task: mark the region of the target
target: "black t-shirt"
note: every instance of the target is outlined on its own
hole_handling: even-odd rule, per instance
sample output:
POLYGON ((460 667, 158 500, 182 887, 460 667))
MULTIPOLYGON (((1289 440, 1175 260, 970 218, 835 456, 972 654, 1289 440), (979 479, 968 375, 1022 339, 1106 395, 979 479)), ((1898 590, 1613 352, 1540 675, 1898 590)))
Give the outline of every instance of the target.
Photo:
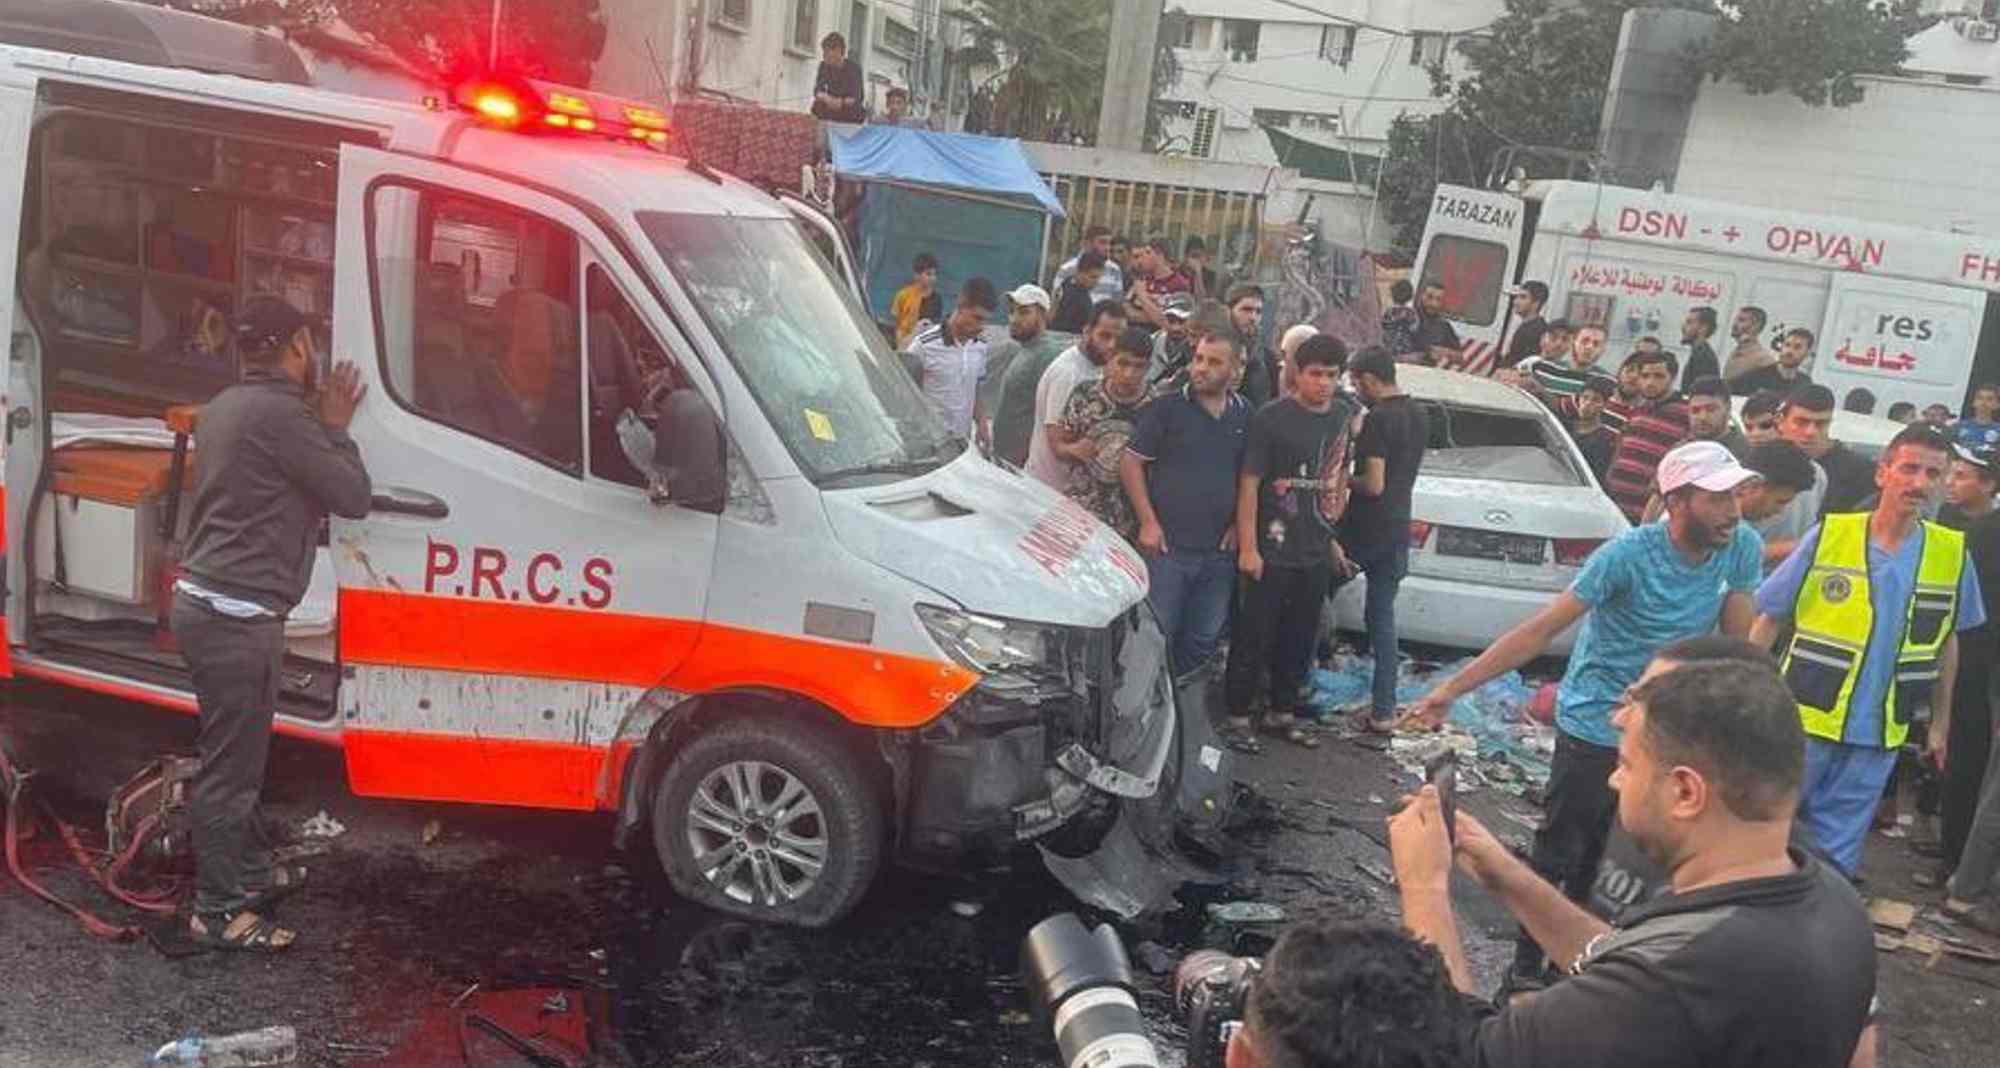
POLYGON ((1539 354, 1541 343, 1547 328, 1547 321, 1538 314, 1534 318, 1522 321, 1515 331, 1506 351, 1497 365, 1504 368, 1514 366, 1523 360, 1539 354))
POLYGON ((1564 1065, 1615 1065, 1621 1068, 1699 1066, 1703 1068, 1846 1068, 1867 1018, 1875 992, 1876 959, 1871 928, 1857 895, 1840 873, 1805 851, 1793 849, 1796 872, 1661 896, 1630 907, 1612 931, 1592 942, 1577 973, 1481 1022, 1473 1039, 1474 1064, 1482 1068, 1564 1065))
POLYGON ((859 65, 852 59, 847 59, 836 65, 821 62, 818 67, 814 90, 815 96, 824 93, 851 101, 847 106, 831 109, 815 99, 811 112, 815 117, 829 121, 860 123, 865 120, 866 115, 861 103, 863 95, 863 74, 859 65))
POLYGON ((1939 512, 1938 523, 1965 533, 1965 548, 1979 580, 1988 622, 1960 635, 1960 664, 1967 665, 1969 651, 1978 650, 1988 654, 1984 659, 1990 664, 1991 654, 2000 653, 2000 620, 2000 510, 1991 511, 1975 519, 1966 517, 1955 505, 1946 504, 1939 512))
POLYGON ((1380 497, 1369 497, 1357 489, 1352 495, 1342 523, 1343 545, 1350 556, 1408 543, 1413 487, 1429 437, 1429 423, 1425 411, 1406 395, 1386 398, 1368 410, 1353 450, 1357 469, 1368 459, 1381 457, 1385 462, 1385 485, 1380 497))
POLYGON ((1093 306, 1092 292, 1080 286, 1073 280, 1064 280, 1049 328, 1061 333, 1082 334, 1093 306))
POLYGON ((1828 477, 1828 485, 1820 510, 1821 516, 1860 510, 1866 500, 1876 492, 1875 477, 1875 464, 1841 443, 1835 443, 1830 450, 1817 460, 1828 477))
POLYGON ((1571 429, 1571 435, 1600 483, 1604 483, 1608 479, 1610 468, 1618 442, 1618 435, 1600 423, 1592 433, 1584 434, 1571 429))
MULTIPOLYGON (((1720 365, 1713 347, 1705 340, 1698 340, 1690 343, 1687 360, 1681 378, 1681 388, 1684 393, 1688 386, 1705 377, 1720 377, 1720 365)), ((1742 396, 1750 396, 1738 385, 1732 385, 1732 392, 1742 396)))
POLYGON ((1748 397, 1766 390, 1789 394, 1796 390, 1812 384, 1810 376, 1802 370, 1789 380, 1782 376, 1778 365, 1772 364, 1741 375, 1729 383, 1732 395, 1748 397))
POLYGON ((1308 568, 1331 560, 1331 542, 1347 501, 1351 407, 1336 398, 1326 412, 1312 412, 1290 396, 1265 404, 1252 418, 1242 472, 1260 477, 1257 529, 1259 551, 1268 565, 1308 568))
POLYGON ((1414 338, 1419 353, 1428 359, 1430 346, 1442 346, 1455 351, 1461 349, 1462 344, 1450 322, 1441 316, 1430 316, 1419 311, 1414 338))

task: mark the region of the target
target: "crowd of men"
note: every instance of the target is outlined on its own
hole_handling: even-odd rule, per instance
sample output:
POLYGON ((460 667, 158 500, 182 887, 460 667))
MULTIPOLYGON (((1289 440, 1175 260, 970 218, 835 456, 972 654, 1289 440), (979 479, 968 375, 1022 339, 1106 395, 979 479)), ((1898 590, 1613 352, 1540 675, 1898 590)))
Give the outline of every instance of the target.
MULTIPOLYGON (((1447 842, 1435 797, 1421 794, 1392 824, 1407 927, 1443 955, 1412 958, 1417 981, 1470 989, 1443 887, 1452 858, 1516 911, 1523 930, 1506 984, 1500 1012, 1463 1016, 1447 996, 1438 1011, 1472 1030, 1479 1064, 1633 1059, 1641 1063, 1836 1064, 1868 1060, 1874 954, 1853 888, 1869 829, 1894 808, 1899 763, 1918 778, 1919 810, 1940 817, 1933 872, 1919 874, 1955 920, 1999 934, 2000 798, 1989 691, 2000 640, 2000 512, 2000 386, 1981 385, 1962 420, 1940 407, 1890 409, 1906 427, 1873 459, 1830 436, 1837 399, 1807 371, 1814 336, 1795 326, 1763 346, 1769 316, 1756 306, 1735 310, 1727 352, 1712 345, 1722 317, 1703 306, 1685 315, 1679 354, 1646 337, 1607 372, 1603 327, 1543 317, 1549 289, 1531 280, 1513 291, 1514 328, 1490 372, 1543 400, 1634 526, 1593 553, 1567 591, 1409 707, 1397 709, 1395 599, 1408 563, 1412 487, 1430 435, 1424 410, 1398 388, 1398 366, 1462 361, 1440 286, 1397 283, 1378 344, 1357 350, 1302 324, 1263 344, 1264 293, 1244 284, 1219 291, 1164 240, 1128 245, 1097 227, 1045 288, 1025 284, 1007 294, 1010 341, 987 348, 974 337, 999 300, 991 284, 969 280, 949 318, 915 331, 905 350, 926 396, 955 430, 1096 514, 1141 550, 1177 672, 1201 672, 1224 644, 1225 729, 1317 745, 1298 704, 1329 592, 1362 575, 1376 684, 1352 722, 1363 731, 1436 728, 1463 695, 1540 655, 1573 624, 1581 627, 1556 697, 1557 746, 1531 865, 1519 863, 1467 815, 1447 842), (1618 901, 1592 895, 1607 864, 1621 872, 1618 901), (1782 1007, 1756 995, 1772 988, 1794 992, 1782 1007)), ((1271 992, 1243 1039, 1326 1047, 1326 1029, 1272 1038, 1303 1019, 1271 992)), ((1318 927, 1295 940, 1357 939, 1382 951, 1375 932, 1318 927)), ((1271 970, 1325 969, 1280 946, 1271 970)), ((1268 1057, 1244 1063, 1337 1063, 1268 1057)), ((1850 392, 1849 411, 1874 404, 1850 392)))

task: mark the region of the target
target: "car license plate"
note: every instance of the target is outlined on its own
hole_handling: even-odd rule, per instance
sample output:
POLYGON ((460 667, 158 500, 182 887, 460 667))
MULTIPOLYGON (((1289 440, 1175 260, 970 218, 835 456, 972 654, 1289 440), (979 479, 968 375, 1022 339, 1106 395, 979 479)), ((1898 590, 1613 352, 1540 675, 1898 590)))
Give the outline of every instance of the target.
POLYGON ((1544 562, 1546 539, 1534 536, 1446 527, 1440 530, 1437 551, 1442 555, 1477 558, 1516 564, 1538 565, 1544 562))

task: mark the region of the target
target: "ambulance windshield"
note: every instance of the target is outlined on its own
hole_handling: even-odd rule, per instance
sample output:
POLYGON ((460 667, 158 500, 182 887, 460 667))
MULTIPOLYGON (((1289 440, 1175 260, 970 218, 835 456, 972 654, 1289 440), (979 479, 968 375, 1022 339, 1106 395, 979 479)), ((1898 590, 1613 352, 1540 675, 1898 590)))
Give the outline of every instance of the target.
POLYGON ((642 228, 687 291, 807 477, 819 483, 862 474, 915 476, 957 457, 963 446, 938 420, 878 330, 848 292, 836 285, 834 270, 788 220, 654 212, 637 216, 642 228))

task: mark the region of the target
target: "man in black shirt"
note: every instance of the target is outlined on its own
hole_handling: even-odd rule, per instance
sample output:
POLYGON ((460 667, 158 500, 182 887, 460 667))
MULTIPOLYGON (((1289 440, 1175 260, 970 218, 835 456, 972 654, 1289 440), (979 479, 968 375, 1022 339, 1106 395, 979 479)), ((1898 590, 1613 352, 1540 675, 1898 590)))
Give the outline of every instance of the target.
POLYGON ((847 42, 839 32, 826 34, 821 43, 822 61, 817 70, 811 115, 825 121, 859 123, 865 121, 863 75, 860 65, 847 58, 847 42))
POLYGON ((1939 513, 1939 523, 1966 533, 1965 549, 1978 576, 1988 612, 1988 623, 1960 635, 1959 677, 1954 688, 1941 793, 1941 876, 1958 867, 1978 803, 1991 752, 1993 724, 1989 695, 1995 661, 2000 654, 2000 574, 2000 509, 1996 509, 1995 494, 2000 491, 2000 470, 1993 450, 1973 450, 1959 445, 1946 484, 1947 502, 1939 513))
POLYGON ((1777 353, 1775 363, 1749 372, 1732 381, 1731 386, 1737 393, 1750 394, 1767 389, 1790 393, 1813 383, 1804 367, 1810 357, 1814 339, 1813 332, 1802 327, 1794 327, 1786 332, 1777 353))
POLYGON ((1470 874, 1504 903, 1569 975, 1554 985, 1479 1022, 1466 1063, 1482 1068, 1558 1065, 1844 1068, 1858 1049, 1874 996, 1876 961, 1870 924, 1850 884, 1831 866, 1789 844, 1804 767, 1804 736, 1792 694, 1773 668, 1733 658, 1688 662, 1637 684, 1616 717, 1622 734, 1615 774, 1619 824, 1645 854, 1670 873, 1671 891, 1626 910, 1613 927, 1566 899, 1463 810, 1455 815, 1455 837, 1448 833, 1436 788, 1428 785, 1390 821, 1390 843, 1407 929, 1440 949, 1459 989, 1473 992, 1448 893, 1454 852, 1470 874))
POLYGON ((1413 487, 1429 438, 1427 413, 1398 388, 1394 358, 1381 346, 1371 346, 1360 351, 1349 364, 1350 376, 1368 411, 1353 449, 1356 460, 1350 503, 1342 521, 1340 549, 1367 579, 1364 617, 1374 663, 1371 706, 1356 721, 1361 728, 1387 734, 1395 711, 1398 668, 1395 599, 1408 565, 1413 487))
POLYGON ((1437 282, 1426 282, 1420 291, 1418 305, 1418 319, 1414 335, 1419 361, 1432 366, 1446 365, 1460 354, 1462 345, 1453 328, 1443 315, 1445 292, 1443 285, 1437 282))
MULTIPOLYGON (((1717 356, 1710 342, 1718 328, 1718 316, 1714 307, 1698 306, 1689 310, 1682 323, 1682 343, 1688 347, 1688 357, 1682 375, 1683 383, 1692 383, 1708 377, 1719 376, 1721 371, 1717 356)), ((1749 391, 1738 390, 1739 395, 1748 395, 1749 391)))
POLYGON ((1322 605, 1331 581, 1333 537, 1347 502, 1351 409, 1337 397, 1337 384, 1348 360, 1344 344, 1329 335, 1316 335, 1303 343, 1294 357, 1293 392, 1258 409, 1252 419, 1237 490, 1236 524, 1238 567, 1244 581, 1226 667, 1225 691, 1233 729, 1247 726, 1263 673, 1269 670, 1270 688, 1264 730, 1309 748, 1318 742, 1296 719, 1296 705, 1311 661, 1322 605))
POLYGON ((1543 282, 1531 280, 1509 291, 1512 298, 1512 309, 1518 320, 1510 340, 1498 363, 1498 368, 1513 367, 1523 360, 1540 354, 1542 337, 1547 328, 1543 313, 1549 294, 1547 286, 1543 282))

